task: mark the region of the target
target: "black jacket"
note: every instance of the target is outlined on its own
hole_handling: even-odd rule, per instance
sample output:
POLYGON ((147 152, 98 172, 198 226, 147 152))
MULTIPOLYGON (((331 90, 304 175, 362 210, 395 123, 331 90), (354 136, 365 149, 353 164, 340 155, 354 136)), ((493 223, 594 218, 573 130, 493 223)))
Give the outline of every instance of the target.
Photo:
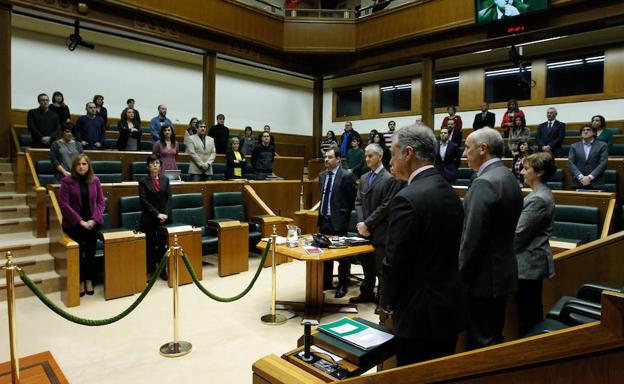
POLYGON ((232 149, 228 149, 226 156, 226 164, 225 179, 234 179, 234 168, 241 168, 241 178, 243 173, 246 162, 245 156, 241 153, 242 158, 238 164, 234 163, 235 158, 234 153, 232 149))
POLYGON ((165 224, 172 222, 171 211, 171 190, 169 180, 166 176, 159 175, 160 190, 158 192, 155 190, 153 182, 149 176, 144 178, 139 181, 139 196, 142 209, 141 218, 141 231, 146 232, 155 230, 159 226, 164 225, 159 222, 157 215, 161 213, 165 214, 169 217, 165 224))

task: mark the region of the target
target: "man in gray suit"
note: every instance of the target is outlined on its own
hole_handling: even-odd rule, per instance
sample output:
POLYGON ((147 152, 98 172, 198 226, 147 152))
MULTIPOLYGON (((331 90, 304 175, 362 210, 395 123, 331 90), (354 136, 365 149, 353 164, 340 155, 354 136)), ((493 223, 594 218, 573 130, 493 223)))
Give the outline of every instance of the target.
POLYGON ((364 280, 360 287, 360 295, 350 299, 351 303, 375 302, 374 290, 376 275, 381 280, 382 264, 385 248, 389 206, 390 202, 398 190, 399 183, 382 165, 383 150, 379 144, 370 144, 365 148, 366 164, 372 170, 361 176, 355 202, 355 207, 358 217, 357 230, 361 236, 368 237, 375 248, 375 252, 361 255, 360 260, 364 274, 364 280))
POLYGON ((189 173, 191 177, 191 181, 202 181, 211 179, 211 175, 213 174, 212 165, 216 157, 216 151, 214 141, 212 137, 206 135, 206 124, 202 119, 198 124, 197 134, 188 137, 186 141, 187 148, 186 151, 192 159, 189 166, 189 173))
POLYGON ((475 349, 503 342, 503 329, 505 314, 506 296, 516 291, 518 274, 513 245, 516 226, 523 207, 523 199, 518 183, 513 175, 500 159, 503 153, 503 141, 500 133, 493 129, 485 127, 470 134, 466 140, 466 155, 469 167, 478 172, 467 193, 464 202, 465 217, 459 259, 459 268, 469 299, 469 318, 466 339, 466 349, 475 349))
POLYGON ((597 140, 595 136, 597 132, 596 128, 586 124, 581 131, 582 140, 571 145, 568 158, 569 169, 573 178, 572 183, 572 189, 604 189, 604 172, 607 168, 608 156, 608 145, 604 142, 597 140))

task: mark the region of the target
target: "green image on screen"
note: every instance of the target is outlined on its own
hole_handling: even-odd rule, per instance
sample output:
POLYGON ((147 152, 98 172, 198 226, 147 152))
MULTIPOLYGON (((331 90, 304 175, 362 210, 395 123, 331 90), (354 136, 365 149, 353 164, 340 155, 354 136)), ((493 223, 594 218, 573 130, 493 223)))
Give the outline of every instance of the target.
POLYGON ((548 0, 475 0, 476 10, 477 14, 476 17, 479 24, 492 22, 511 18, 544 10, 548 8, 548 0))

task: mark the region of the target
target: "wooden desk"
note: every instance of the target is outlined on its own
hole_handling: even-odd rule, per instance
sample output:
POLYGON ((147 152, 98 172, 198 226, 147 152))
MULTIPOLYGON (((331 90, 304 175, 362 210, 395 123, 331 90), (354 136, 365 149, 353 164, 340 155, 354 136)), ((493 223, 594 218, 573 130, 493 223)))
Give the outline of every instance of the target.
POLYGON ((576 248, 578 244, 574 242, 568 242, 552 240, 549 240, 549 241, 553 254, 555 254, 568 250, 576 248))
MULTIPOLYGON (((324 253, 320 255, 309 256, 302 247, 296 247, 292 248, 285 245, 278 245, 276 248, 276 254, 283 255, 298 260, 306 261, 306 287, 305 302, 300 302, 278 301, 278 309, 294 310, 302 313, 303 319, 320 319, 324 312, 338 312, 357 313, 357 309, 354 305, 344 304, 329 304, 324 302, 323 281, 323 270, 325 261, 331 261, 360 254, 371 253, 375 249, 370 245, 355 246, 341 249, 323 249, 324 253)), ((266 247, 266 242, 262 241, 256 246, 263 251, 266 247)))
MULTIPOLYGON (((202 256, 201 229, 187 225, 180 225, 182 226, 167 227, 168 235, 168 246, 171 247, 174 245, 174 235, 177 235, 178 245, 182 247, 183 251, 186 253, 195 272, 198 280, 202 280, 203 276, 202 265, 202 256)), ((178 266, 179 274, 178 285, 183 285, 192 283, 191 277, 182 260, 180 258, 178 266)), ((174 258, 170 257, 168 261, 168 271, 173 271, 173 262, 174 258)), ((173 287, 172 274, 168 272, 168 283, 169 287, 173 287)))
POLYGON ((249 264, 249 224, 235 220, 225 220, 223 221, 208 221, 207 226, 218 232, 218 273, 219 277, 223 277, 247 271, 249 264))
POLYGON ((146 285, 146 258, 145 233, 135 233, 132 231, 113 232, 103 233, 104 251, 104 295, 106 300, 127 296, 142 292, 146 285))

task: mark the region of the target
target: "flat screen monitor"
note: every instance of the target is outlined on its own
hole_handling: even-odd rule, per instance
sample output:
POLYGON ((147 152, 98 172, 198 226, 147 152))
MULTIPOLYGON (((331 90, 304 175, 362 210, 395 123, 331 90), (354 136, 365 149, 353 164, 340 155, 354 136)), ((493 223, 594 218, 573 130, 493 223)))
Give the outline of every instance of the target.
POLYGON ((165 170, 164 172, 164 176, 168 178, 169 180, 173 181, 177 181, 181 180, 181 170, 165 170))
POLYGON ((504 20, 508 20, 537 12, 540 12, 548 9, 549 5, 549 0, 475 0, 476 20, 476 24, 485 24, 504 20))

